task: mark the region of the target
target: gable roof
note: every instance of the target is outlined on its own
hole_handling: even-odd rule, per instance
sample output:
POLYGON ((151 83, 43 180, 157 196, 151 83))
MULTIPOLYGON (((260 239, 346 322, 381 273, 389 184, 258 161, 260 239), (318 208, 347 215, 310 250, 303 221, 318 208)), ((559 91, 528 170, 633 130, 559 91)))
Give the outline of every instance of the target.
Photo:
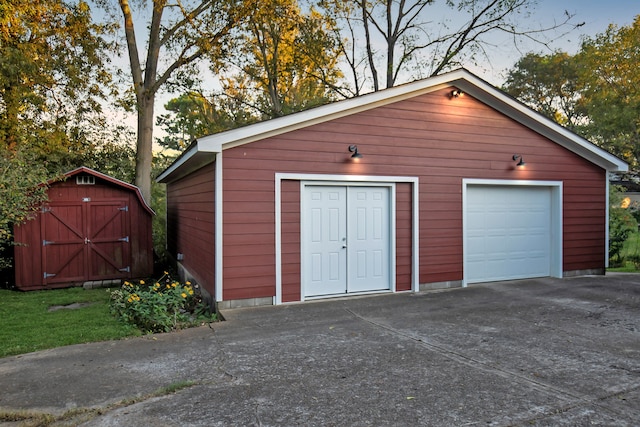
POLYGON ((157 181, 165 183, 173 181, 213 161, 216 154, 224 150, 263 139, 404 100, 449 87, 454 86, 469 95, 558 144, 608 171, 628 171, 628 164, 615 156, 542 115, 465 69, 460 69, 425 79, 329 104, 290 115, 195 139, 185 152, 168 168, 158 176, 157 181))
MULTIPOLYGON (((143 197, 139 188, 136 186, 107 175, 84 166, 82 166, 63 174, 63 180, 67 179, 80 174, 86 174, 91 175, 135 193, 143 208, 152 215, 156 214, 146 202, 143 197)), ((53 184, 60 181, 60 178, 55 178, 47 181, 47 185, 51 186, 53 184)))

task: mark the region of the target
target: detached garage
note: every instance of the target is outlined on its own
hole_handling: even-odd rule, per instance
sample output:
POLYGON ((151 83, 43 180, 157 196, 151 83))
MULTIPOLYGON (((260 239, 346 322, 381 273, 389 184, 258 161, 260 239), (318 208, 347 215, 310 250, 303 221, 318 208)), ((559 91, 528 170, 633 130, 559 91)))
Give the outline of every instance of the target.
POLYGON ((608 172, 628 170, 626 163, 535 112, 464 69, 246 127, 200 138, 158 178, 168 189, 168 245, 183 274, 199 282, 221 307, 282 303, 340 296, 464 286, 472 283, 538 277, 604 273, 607 261, 608 172))
POLYGON ((21 290, 30 290, 66 287, 88 283, 97 284, 107 281, 147 277, 153 273, 152 217, 154 213, 146 203, 137 187, 85 167, 81 167, 65 174, 62 181, 54 180, 49 182, 48 201, 34 219, 14 228, 16 287, 21 290))

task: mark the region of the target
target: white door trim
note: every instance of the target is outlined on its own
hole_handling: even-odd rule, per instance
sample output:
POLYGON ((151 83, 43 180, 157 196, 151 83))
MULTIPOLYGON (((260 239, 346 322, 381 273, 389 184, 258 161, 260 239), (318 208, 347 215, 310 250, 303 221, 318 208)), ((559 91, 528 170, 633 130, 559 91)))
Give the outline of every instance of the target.
POLYGON ((468 239, 467 226, 468 222, 467 215, 467 193, 470 186, 484 185, 507 186, 529 186, 546 187, 551 190, 551 240, 550 267, 551 276, 560 278, 563 277, 563 258, 562 245, 563 241, 562 210, 562 201, 563 185, 562 181, 542 181, 520 180, 500 180, 478 179, 463 179, 462 186, 463 231, 463 287, 467 286, 468 259, 467 258, 468 239))
MULTIPOLYGON (((300 188, 300 198, 301 242, 300 250, 301 258, 301 301, 315 299, 350 295, 396 291, 396 226, 395 213, 396 209, 395 198, 395 182, 381 183, 373 183, 363 182, 349 183, 330 181, 331 182, 317 181, 302 181, 300 188), (387 280, 390 288, 382 290, 366 290, 349 292, 350 287, 349 274, 345 273, 345 292, 333 295, 306 296, 307 290, 304 288, 310 279, 307 275, 308 269, 308 260, 304 255, 310 252, 305 239, 302 238, 306 225, 312 220, 308 217, 309 211, 305 194, 307 189, 313 187, 340 187, 345 189, 345 200, 349 200, 350 188, 359 187, 379 187, 388 189, 389 193, 388 206, 388 257, 387 261, 389 268, 387 280)), ((349 265, 353 262, 351 253, 347 251, 344 255, 347 255, 346 264, 349 271, 349 265)), ((349 212, 345 210, 345 227, 349 226, 346 221, 350 216, 349 212)), ((344 209, 349 209, 347 203, 344 209)), ((349 231, 345 236, 351 233, 349 231)))
MULTIPOLYGON (((276 278, 276 293, 274 297, 274 304, 282 304, 282 207, 281 184, 282 180, 291 180, 300 181, 300 191, 302 195, 305 185, 332 185, 353 186, 357 185, 374 186, 388 186, 393 188, 391 197, 392 201, 390 214, 393 220, 390 232, 392 233, 390 237, 393 249, 393 254, 391 259, 393 267, 392 279, 393 283, 393 291, 395 291, 395 197, 395 188, 394 183, 412 183, 412 275, 412 291, 416 293, 419 289, 419 183, 418 177, 390 176, 343 175, 305 174, 285 173, 275 173, 275 236, 276 278)), ((301 294, 301 300, 304 300, 304 294, 301 294)), ((303 213, 302 209, 300 213, 302 219, 303 213)))

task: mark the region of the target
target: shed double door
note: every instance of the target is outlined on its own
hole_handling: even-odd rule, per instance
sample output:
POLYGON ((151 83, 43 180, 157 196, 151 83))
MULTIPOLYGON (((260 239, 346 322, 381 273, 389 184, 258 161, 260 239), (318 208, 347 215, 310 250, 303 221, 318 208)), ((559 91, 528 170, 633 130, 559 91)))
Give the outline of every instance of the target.
POLYGON ((304 197, 304 210, 302 232, 303 250, 302 259, 303 281, 303 290, 305 297, 312 297, 384 290, 390 289, 390 191, 388 187, 338 186, 305 186, 304 197))
POLYGON ((53 202, 44 208, 41 217, 41 231, 43 250, 42 267, 44 283, 81 282, 130 277, 130 264, 131 259, 129 210, 127 200, 112 200, 53 202))

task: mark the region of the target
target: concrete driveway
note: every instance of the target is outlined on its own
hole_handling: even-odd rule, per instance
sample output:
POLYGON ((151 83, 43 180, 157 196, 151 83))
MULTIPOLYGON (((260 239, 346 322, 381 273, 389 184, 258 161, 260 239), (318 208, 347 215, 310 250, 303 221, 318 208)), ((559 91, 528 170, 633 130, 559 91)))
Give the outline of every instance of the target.
POLYGON ((120 426, 205 426, 250 425, 263 426, 426 425, 430 426, 501 425, 638 425, 640 421, 640 275, 612 275, 605 277, 530 280, 479 285, 447 291, 362 297, 293 305, 225 311, 227 322, 179 332, 126 340, 74 346, 0 359, 0 411, 58 415, 57 425, 120 426), (170 386, 185 387, 171 394, 170 386))

